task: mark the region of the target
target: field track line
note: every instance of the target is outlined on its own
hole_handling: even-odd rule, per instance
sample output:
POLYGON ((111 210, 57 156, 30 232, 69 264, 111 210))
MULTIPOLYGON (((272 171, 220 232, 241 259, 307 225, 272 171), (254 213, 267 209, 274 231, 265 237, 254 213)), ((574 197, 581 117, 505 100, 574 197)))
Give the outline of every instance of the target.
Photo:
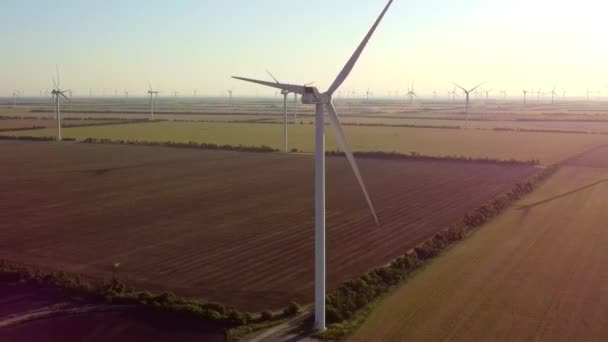
POLYGON ((125 308, 125 306, 105 305, 96 305, 74 306, 69 303, 59 303, 36 309, 24 313, 11 315, 4 319, 0 320, 0 329, 34 320, 50 318, 51 317, 61 315, 66 315, 88 313, 92 312, 109 311, 120 308, 125 308))

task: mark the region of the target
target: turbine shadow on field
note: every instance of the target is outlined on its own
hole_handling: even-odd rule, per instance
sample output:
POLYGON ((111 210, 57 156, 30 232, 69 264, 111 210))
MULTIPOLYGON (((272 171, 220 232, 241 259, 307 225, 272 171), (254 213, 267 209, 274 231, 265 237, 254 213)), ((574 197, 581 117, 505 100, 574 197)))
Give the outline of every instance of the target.
POLYGON ((598 181, 576 189, 561 194, 550 198, 533 203, 526 205, 519 206, 518 210, 529 210, 533 208, 547 203, 576 193, 590 188, 599 185, 603 183, 608 182, 608 179, 605 179, 598 181))

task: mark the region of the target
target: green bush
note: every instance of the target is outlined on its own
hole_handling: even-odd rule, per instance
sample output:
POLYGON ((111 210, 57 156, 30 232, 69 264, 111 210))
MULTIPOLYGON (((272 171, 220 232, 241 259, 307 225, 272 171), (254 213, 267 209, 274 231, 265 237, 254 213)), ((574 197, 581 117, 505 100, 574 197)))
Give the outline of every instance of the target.
POLYGON ((298 303, 291 301, 283 311, 283 315, 287 317, 294 316, 302 313, 302 308, 298 303))

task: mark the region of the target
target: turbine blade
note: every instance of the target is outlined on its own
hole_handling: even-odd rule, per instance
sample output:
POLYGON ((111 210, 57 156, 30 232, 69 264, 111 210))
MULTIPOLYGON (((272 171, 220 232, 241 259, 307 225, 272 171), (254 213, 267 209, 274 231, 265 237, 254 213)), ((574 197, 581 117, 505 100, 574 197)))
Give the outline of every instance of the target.
POLYGON ((287 84, 269 82, 265 81, 263 81, 247 78, 233 76, 234 79, 236 79, 248 82, 255 83, 287 91, 298 94, 303 95, 305 94, 305 87, 303 86, 287 84))
POLYGON ((341 85, 349 75, 361 54, 379 24, 392 3, 394 0, 389 0, 383 11, 381 13, 372 27, 346 64, 336 78, 333 83, 327 91, 330 95, 334 93, 341 85))
POLYGON ((151 85, 149 81, 148 82, 150 92, 154 91, 153 90, 151 85))
POLYGON ((469 92, 473 92, 474 90, 478 88, 486 82, 483 82, 481 83, 474 88, 469 91, 469 92))
POLYGON ((61 96, 62 96, 67 100, 71 102, 71 99, 67 97, 64 93, 65 92, 60 92, 61 96))
POLYGON ((368 205, 370 208, 376 225, 380 225, 374 208, 368 193, 366 187, 360 174, 359 169, 351 149, 348 145, 341 125, 336 111, 334 105, 330 102, 327 106, 328 112, 328 116, 333 127, 335 132, 337 142, 342 150, 345 154, 355 175, 362 190, 368 205))
POLYGON ((273 80, 275 80, 276 83, 280 83, 267 68, 266 71, 270 76, 273 80))
POLYGON ((57 86, 60 90, 61 85, 60 84, 60 77, 59 72, 58 65, 56 65, 57 81, 57 86))
POLYGON ((466 89, 456 83, 453 83, 455 86, 459 88, 466 93, 467 91, 466 89))

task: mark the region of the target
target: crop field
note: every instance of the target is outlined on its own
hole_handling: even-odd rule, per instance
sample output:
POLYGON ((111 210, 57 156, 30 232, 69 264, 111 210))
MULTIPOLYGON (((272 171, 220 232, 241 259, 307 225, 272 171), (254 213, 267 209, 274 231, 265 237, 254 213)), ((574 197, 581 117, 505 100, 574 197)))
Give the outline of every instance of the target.
POLYGON ((608 147, 593 150, 570 160, 540 188, 466 240, 445 253, 378 305, 363 325, 349 340, 355 341, 383 340, 391 341, 603 341, 608 334, 608 239, 606 200, 608 193, 608 147))
MULTIPOLYGON (((312 300, 313 274, 313 161, 309 155, 261 154, 135 146, 97 145, 70 143, 0 141, 0 153, 3 157, 0 181, 0 258, 99 277, 111 277, 115 271, 120 278, 145 289, 164 291, 221 302, 248 310, 258 310, 281 307, 291 300, 309 304, 312 300), (121 267, 116 271, 111 265, 118 262, 121 267)), ((351 278, 389 261, 495 196, 511 189, 514 184, 537 171, 534 167, 455 162, 436 162, 359 159, 360 166, 382 224, 376 227, 345 158, 333 157, 327 159, 328 282, 330 289, 351 278)))
MULTIPOLYGON (((414 152, 425 155, 440 156, 462 156, 480 158, 513 159, 523 160, 538 159, 544 164, 550 164, 592 147, 608 143, 608 135, 523 132, 476 130, 426 129, 403 127, 345 126, 344 129, 352 149, 356 151, 379 151, 409 153, 414 152)), ((90 137, 130 140, 187 142, 193 141, 209 143, 252 146, 264 145, 282 149, 282 126, 275 124, 255 124, 176 122, 160 122, 155 123, 116 125, 108 126, 66 128, 63 132, 63 136, 82 140, 90 137)), ((289 125, 289 148, 295 148, 300 151, 311 152, 314 148, 313 126, 306 124, 289 125)), ((54 136, 53 129, 17 132, 15 135, 54 136)), ((337 147, 331 127, 327 126, 327 148, 334 151, 337 147)))
MULTIPOLYGON (((0 131, 10 131, 11 129, 18 130, 28 129, 37 128, 35 129, 44 128, 49 128, 53 132, 57 124, 56 120, 42 119, 0 119, 0 131)), ((123 120, 98 120, 90 119, 84 120, 76 119, 64 120, 61 126, 65 127, 85 125, 89 126, 96 125, 103 125, 111 123, 119 123, 123 120)))

